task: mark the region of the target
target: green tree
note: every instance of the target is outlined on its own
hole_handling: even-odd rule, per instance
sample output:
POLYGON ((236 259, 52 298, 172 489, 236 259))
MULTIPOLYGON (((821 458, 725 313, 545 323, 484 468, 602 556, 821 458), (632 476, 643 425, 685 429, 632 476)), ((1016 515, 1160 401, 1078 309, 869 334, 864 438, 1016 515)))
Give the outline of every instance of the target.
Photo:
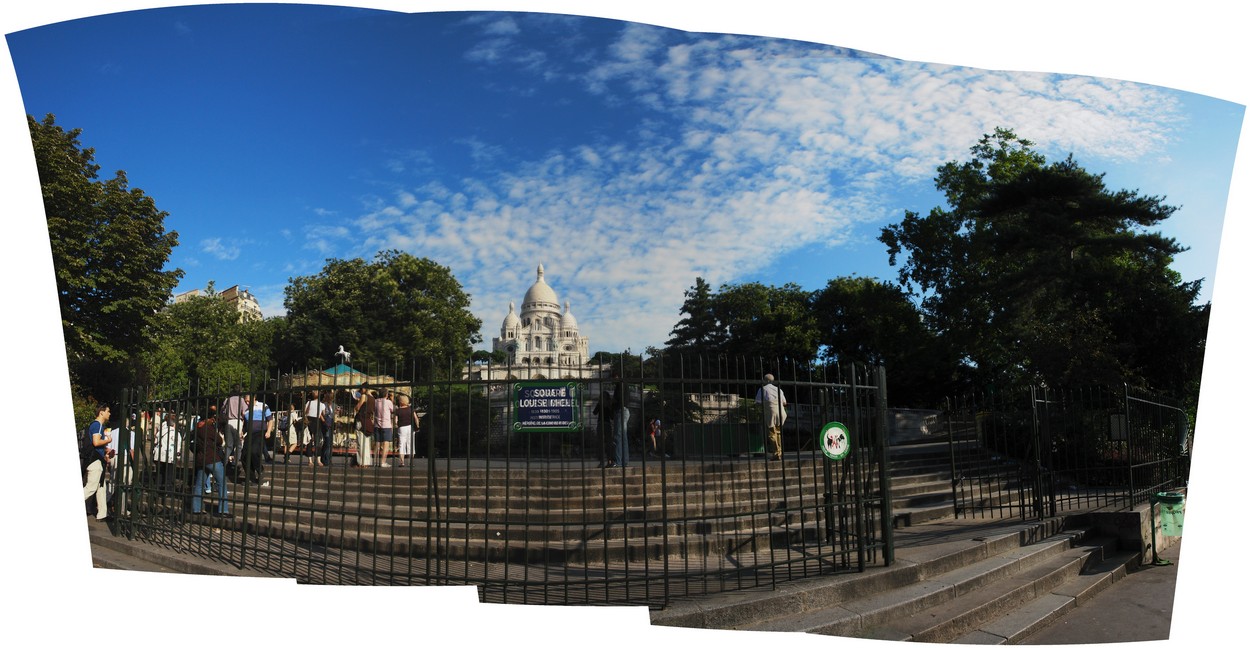
POLYGON ((1071 158, 1051 163, 1011 131, 1000 128, 973 147, 971 160, 939 166, 935 185, 945 193, 948 208, 936 207, 925 217, 909 210, 901 222, 883 228, 880 240, 887 245, 891 265, 900 264, 901 285, 920 294, 927 323, 947 340, 982 380, 1041 380, 1053 385, 1124 381, 1169 390, 1197 383, 1205 337, 1207 307, 1194 304, 1201 282, 1183 282, 1169 267, 1175 255, 1185 250, 1173 239, 1150 230, 1175 212, 1162 198, 1106 188, 1102 176, 1088 172, 1071 158))
POLYGON ((669 353, 697 355, 727 354, 737 356, 792 360, 805 363, 815 359, 817 348, 817 331, 811 308, 812 294, 791 283, 777 288, 755 282, 735 285, 724 284, 715 294, 702 278, 696 278, 696 286, 686 292, 686 300, 681 310, 684 316, 673 329, 665 349, 669 353))
POLYGON ((722 286, 716 300, 717 318, 727 331, 726 352, 731 355, 769 359, 785 359, 805 364, 816 358, 818 345, 816 324, 811 307, 812 294, 793 283, 778 287, 752 283, 722 286))
POLYGON ((384 369, 396 363, 422 358, 448 359, 461 364, 470 358, 472 345, 480 341, 481 321, 469 312, 470 299, 447 267, 395 250, 379 252, 372 263, 359 259, 329 259, 320 274, 293 278, 286 289, 286 341, 276 359, 286 367, 316 366, 331 363, 340 344, 350 352, 353 366, 384 369))
POLYGON ((183 273, 165 268, 178 234, 163 227, 167 213, 158 209, 152 198, 139 189, 130 187, 124 170, 104 182, 99 180, 94 148, 82 148, 79 129, 63 130, 50 113, 41 122, 27 115, 40 180, 58 292, 69 372, 75 389, 102 400, 114 398, 118 387, 133 379, 138 354, 148 343, 149 326, 183 273))
POLYGON ((854 363, 885 366, 888 373, 890 402, 906 406, 931 406, 948 393, 955 376, 956 363, 939 337, 925 325, 919 308, 898 285, 864 277, 841 277, 827 281, 827 285, 815 293, 812 301, 822 361, 845 364, 854 363))
POLYGON ((207 294, 169 305, 161 310, 151 328, 153 345, 143 356, 144 373, 141 377, 154 397, 171 397, 190 393, 219 392, 234 384, 247 384, 256 367, 249 366, 250 347, 237 311, 233 306, 217 297, 210 283, 207 294))
POLYGON ((694 355, 706 355, 722 352, 727 336, 727 332, 718 320, 715 308, 715 300, 710 285, 701 277, 697 277, 695 286, 685 292, 685 301, 680 310, 682 317, 671 332, 666 348, 669 352, 694 355))

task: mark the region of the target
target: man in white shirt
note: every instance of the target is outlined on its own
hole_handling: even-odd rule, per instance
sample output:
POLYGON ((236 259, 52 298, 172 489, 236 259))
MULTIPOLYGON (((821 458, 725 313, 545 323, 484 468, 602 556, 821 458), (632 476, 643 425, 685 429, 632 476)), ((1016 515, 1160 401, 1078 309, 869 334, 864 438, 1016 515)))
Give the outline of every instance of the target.
POLYGON ((109 461, 105 479, 109 499, 118 496, 115 513, 122 514, 126 509, 124 496, 118 494, 121 487, 128 486, 132 483, 134 463, 135 434, 132 428, 128 433, 128 446, 125 458, 119 457, 120 447, 119 439, 121 435, 128 432, 123 429, 117 429, 111 434, 106 451, 109 461))
POLYGON ((787 417, 785 408, 787 404, 784 393, 774 382, 774 377, 771 373, 764 376, 765 384, 757 392, 755 399, 757 403, 762 403, 767 405, 764 415, 764 423, 767 433, 766 439, 767 450, 770 455, 768 460, 778 460, 782 459, 781 434, 781 428, 787 417))

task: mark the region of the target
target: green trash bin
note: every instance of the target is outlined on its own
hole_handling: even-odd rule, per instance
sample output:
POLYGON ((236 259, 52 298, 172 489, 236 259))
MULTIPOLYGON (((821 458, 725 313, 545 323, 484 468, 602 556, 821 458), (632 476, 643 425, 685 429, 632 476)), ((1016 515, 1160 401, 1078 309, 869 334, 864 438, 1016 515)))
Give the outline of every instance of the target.
POLYGON ((1164 536, 1178 537, 1182 535, 1184 518, 1184 506, 1185 498, 1184 494, 1172 492, 1160 492, 1155 495, 1155 500, 1160 504, 1160 528, 1164 536))

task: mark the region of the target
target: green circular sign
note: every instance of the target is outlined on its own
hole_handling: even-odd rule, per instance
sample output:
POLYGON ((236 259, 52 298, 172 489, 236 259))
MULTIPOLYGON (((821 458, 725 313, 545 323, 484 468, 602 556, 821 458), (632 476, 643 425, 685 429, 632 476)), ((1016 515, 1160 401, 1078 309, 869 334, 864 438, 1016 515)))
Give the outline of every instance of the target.
POLYGON ((831 460, 842 460, 849 453, 851 445, 849 429, 843 424, 838 422, 831 422, 826 424, 818 434, 817 440, 825 456, 831 460))

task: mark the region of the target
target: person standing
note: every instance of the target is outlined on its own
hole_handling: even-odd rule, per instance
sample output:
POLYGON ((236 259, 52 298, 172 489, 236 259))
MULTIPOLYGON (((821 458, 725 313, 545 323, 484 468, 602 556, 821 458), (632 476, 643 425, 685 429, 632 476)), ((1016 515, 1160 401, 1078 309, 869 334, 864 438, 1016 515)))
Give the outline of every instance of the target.
POLYGON ((599 455, 599 468, 609 468, 615 466, 616 446, 616 440, 614 432, 615 422, 615 408, 612 402, 613 394, 611 390, 601 387, 599 399, 591 413, 598 417, 600 434, 599 455))
POLYGON ((228 471, 237 479, 238 471, 237 461, 241 452, 241 443, 247 417, 248 403, 248 397, 241 394, 241 387, 236 385, 232 391, 232 395, 225 399, 219 409, 218 416, 220 417, 221 431, 225 439, 225 457, 228 471))
POLYGON ((105 483, 109 499, 113 504, 113 515, 123 515, 127 509, 127 500, 128 488, 133 481, 136 441, 136 436, 132 427, 127 434, 127 429, 120 426, 112 431, 106 452, 107 462, 105 474, 105 483), (123 454, 121 444, 123 436, 127 441, 127 446, 123 454))
POLYGON ((229 517, 229 505, 224 463, 225 455, 223 449, 224 435, 219 431, 215 417, 210 415, 199 422, 194 431, 194 464, 196 468, 196 476, 193 490, 191 507, 193 515, 204 515, 203 500, 208 480, 212 478, 217 488, 217 509, 215 515, 219 517, 229 517))
POLYGON ((615 456, 615 466, 626 467, 630 456, 628 440, 628 428, 630 417, 630 412, 628 406, 628 394, 627 387, 618 370, 613 372, 614 388, 612 401, 615 408, 614 418, 615 456))
POLYGON ((376 397, 374 392, 362 386, 355 404, 355 426, 357 433, 357 467, 372 466, 372 443, 376 419, 375 406, 376 397))
POLYGON ((397 398, 398 405, 395 410, 395 420, 397 428, 398 444, 398 461, 403 467, 410 458, 415 462, 414 451, 414 438, 416 430, 419 429, 419 418, 415 414, 410 404, 410 400, 407 395, 400 393, 397 398))
POLYGON ((769 460, 778 460, 782 459, 781 428, 787 417, 786 410, 787 402, 783 391, 774 383, 775 377, 771 374, 765 374, 764 378, 765 384, 758 390, 755 398, 756 402, 766 405, 763 421, 765 426, 767 446, 769 454, 769 460))
POLYGON ((153 458, 156 465, 157 481, 160 491, 160 496, 164 498, 173 495, 175 490, 175 477, 176 463, 181 453, 182 440, 175 416, 158 409, 150 424, 155 427, 156 432, 153 445, 153 458))
POLYGON ((394 404, 389 391, 383 391, 382 397, 374 399, 374 427, 375 441, 379 451, 379 456, 375 464, 388 469, 392 465, 387 461, 394 435, 395 422, 394 417, 394 404))
POLYGON ((267 404, 256 398, 250 403, 247 430, 244 445, 244 463, 245 479, 260 485, 265 461, 265 451, 267 442, 272 436, 275 424, 273 412, 268 408, 267 404))
POLYGON ((337 417, 337 408, 334 402, 335 395, 333 390, 324 390, 321 395, 321 423, 322 427, 321 448, 321 464, 325 466, 331 465, 335 428, 337 417))
POLYGON ((103 479, 107 457, 107 448, 112 439, 106 426, 110 416, 110 408, 106 405, 102 405, 97 408, 97 414, 95 420, 89 425, 87 434, 94 449, 95 455, 87 466, 84 487, 84 501, 95 497, 96 513, 95 518, 100 521, 106 521, 108 516, 107 491, 103 484, 103 479))
POLYGON ((305 425, 307 442, 305 446, 309 460, 309 466, 314 465, 315 461, 314 457, 317 453, 313 449, 320 440, 322 432, 322 416, 321 403, 318 391, 313 390, 308 393, 308 398, 303 407, 303 421, 305 425))
POLYGON ((598 467, 625 467, 628 461, 629 453, 627 433, 630 414, 628 408, 626 385, 622 379, 619 369, 612 369, 610 389, 603 391, 600 400, 593 413, 597 415, 602 413, 603 429, 601 444, 601 461, 598 467))
POLYGON ((285 433, 285 451, 284 462, 289 462, 290 455, 294 454, 301 445, 306 445, 308 440, 304 438, 302 419, 296 400, 297 396, 292 395, 290 399, 286 412, 280 415, 279 424, 279 430, 285 433))
POLYGON ((646 433, 649 440, 650 448, 647 455, 657 458, 667 458, 667 455, 663 453, 660 445, 660 441, 662 434, 662 425, 659 417, 653 417, 648 421, 646 433))

